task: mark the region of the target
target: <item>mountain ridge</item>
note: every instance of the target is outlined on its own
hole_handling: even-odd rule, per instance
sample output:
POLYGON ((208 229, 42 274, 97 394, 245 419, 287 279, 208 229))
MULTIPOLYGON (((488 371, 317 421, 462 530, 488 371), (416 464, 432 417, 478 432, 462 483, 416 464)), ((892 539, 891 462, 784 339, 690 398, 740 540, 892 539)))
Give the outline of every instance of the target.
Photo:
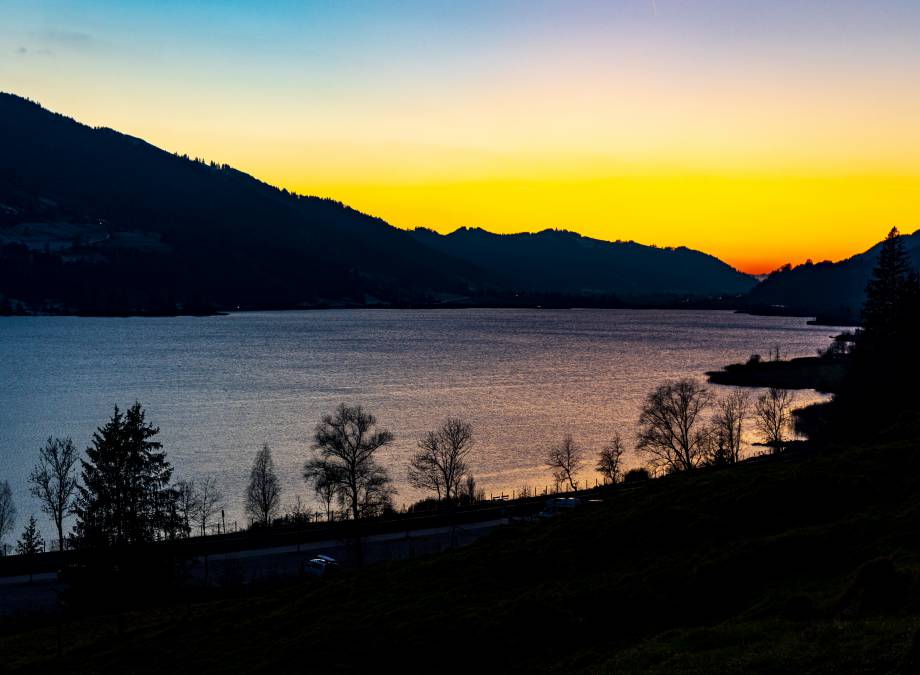
MULTIPOLYGON (((817 263, 807 262, 796 266, 786 265, 771 273, 748 294, 745 300, 748 309, 760 313, 778 313, 817 317, 819 323, 854 325, 859 323, 861 309, 865 298, 865 289, 876 263, 881 246, 881 241, 865 251, 836 262, 824 261, 817 263)), ((903 234, 905 246, 916 268, 920 270, 920 229, 908 234, 903 234)))
POLYGON ((473 304, 484 300, 501 303, 522 293, 536 299, 557 296, 565 301, 616 302, 654 298, 661 301, 742 294, 755 281, 712 256, 685 248, 665 249, 628 242, 604 242, 565 231, 502 236, 480 230, 474 252, 469 237, 404 230, 331 199, 293 194, 224 164, 207 163, 161 150, 147 141, 106 127, 93 128, 21 97, 0 92, 0 262, 0 303, 58 313, 169 313, 191 309, 281 309, 301 307, 473 304), (647 273, 649 264, 658 268, 658 274, 647 273))

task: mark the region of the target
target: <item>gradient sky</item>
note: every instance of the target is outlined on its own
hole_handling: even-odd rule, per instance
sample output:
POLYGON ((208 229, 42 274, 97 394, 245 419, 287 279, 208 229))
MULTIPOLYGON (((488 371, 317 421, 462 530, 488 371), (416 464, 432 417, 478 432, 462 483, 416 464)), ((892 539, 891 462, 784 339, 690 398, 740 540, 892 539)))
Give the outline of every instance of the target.
POLYGON ((445 232, 464 225, 505 232, 561 227, 596 237, 702 248, 751 273, 764 272, 786 262, 846 257, 878 241, 893 224, 908 232, 920 228, 920 3, 915 0, 558 0, 308 2, 211 0, 105 1, 0 0, 0 90, 18 93, 89 124, 110 126, 174 151, 226 163, 298 192, 333 197, 403 227, 424 225, 445 232))

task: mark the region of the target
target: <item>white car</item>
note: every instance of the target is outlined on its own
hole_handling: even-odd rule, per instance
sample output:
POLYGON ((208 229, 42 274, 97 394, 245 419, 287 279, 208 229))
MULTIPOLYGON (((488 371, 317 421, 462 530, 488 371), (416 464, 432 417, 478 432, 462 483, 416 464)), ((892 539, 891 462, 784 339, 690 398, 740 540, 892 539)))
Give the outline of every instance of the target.
POLYGON ((580 498, 570 497, 556 497, 546 500, 543 511, 538 514, 539 517, 546 518, 552 517, 562 512, 576 508, 582 504, 580 498))
POLYGON ((332 557, 325 555, 319 555, 303 562, 303 572, 315 576, 321 577, 338 571, 340 567, 337 561, 332 557))

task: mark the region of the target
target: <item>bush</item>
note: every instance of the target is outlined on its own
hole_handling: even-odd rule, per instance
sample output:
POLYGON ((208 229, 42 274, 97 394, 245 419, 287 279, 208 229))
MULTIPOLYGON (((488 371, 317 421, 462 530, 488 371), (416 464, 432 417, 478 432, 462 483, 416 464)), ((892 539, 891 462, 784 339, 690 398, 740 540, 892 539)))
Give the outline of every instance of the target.
POLYGON ((625 483, 649 480, 651 477, 648 470, 644 468, 635 468, 626 472, 622 481, 625 483))

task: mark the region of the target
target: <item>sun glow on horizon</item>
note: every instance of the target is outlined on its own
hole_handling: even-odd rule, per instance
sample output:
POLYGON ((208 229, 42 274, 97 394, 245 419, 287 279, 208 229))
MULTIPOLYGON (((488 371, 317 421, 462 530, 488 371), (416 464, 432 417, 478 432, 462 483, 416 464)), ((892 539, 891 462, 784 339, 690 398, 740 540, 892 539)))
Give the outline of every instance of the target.
POLYGON ((839 0, 832 13, 824 0, 795 3, 657 0, 498 2, 318 2, 151 3, 90 0, 75 3, 11 1, 0 29, 0 88, 37 100, 46 107, 93 125, 106 125, 173 151, 219 161, 296 192, 331 197, 401 227, 426 226, 444 233, 465 225, 503 233, 559 227, 602 239, 701 249, 751 273, 765 273, 787 262, 845 258, 877 242, 892 225, 909 232, 920 227, 920 91, 914 82, 920 69, 920 6, 906 0, 879 3, 839 0))

